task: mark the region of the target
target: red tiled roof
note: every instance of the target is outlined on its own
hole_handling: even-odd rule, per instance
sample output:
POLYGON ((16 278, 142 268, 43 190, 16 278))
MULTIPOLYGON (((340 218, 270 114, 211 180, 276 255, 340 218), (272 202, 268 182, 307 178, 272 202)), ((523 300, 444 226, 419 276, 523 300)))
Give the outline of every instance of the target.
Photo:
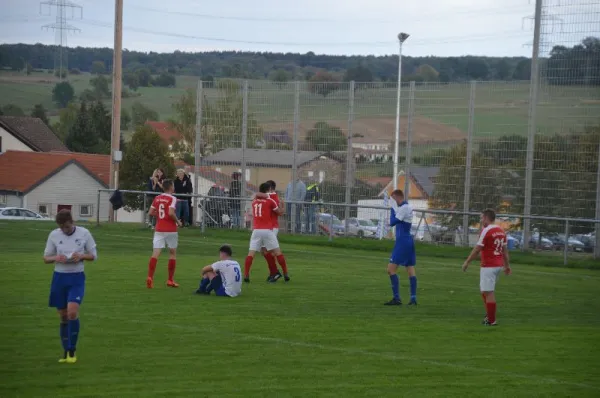
POLYGON ((0 156, 0 190, 15 191, 25 193, 29 191, 51 175, 67 165, 74 162, 80 166, 92 176, 107 186, 109 185, 110 171, 110 155, 105 155, 89 154, 69 152, 38 152, 8 151, 0 156))
POLYGON ((171 142, 182 140, 183 136, 168 122, 156 121, 146 121, 145 124, 153 128, 161 138, 164 141, 168 144, 173 143, 171 142))

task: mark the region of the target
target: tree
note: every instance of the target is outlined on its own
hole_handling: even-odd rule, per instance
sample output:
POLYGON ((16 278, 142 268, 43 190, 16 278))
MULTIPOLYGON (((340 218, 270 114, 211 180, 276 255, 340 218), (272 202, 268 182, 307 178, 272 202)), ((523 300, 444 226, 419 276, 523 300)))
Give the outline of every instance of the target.
POLYGON ((78 108, 75 102, 71 102, 64 108, 59 111, 59 121, 52 125, 52 129, 59 138, 65 143, 69 133, 77 118, 78 112, 78 108))
POLYGON ((172 126, 182 135, 184 142, 180 143, 177 148, 180 154, 192 152, 194 147, 196 133, 195 135, 196 117, 196 99, 195 92, 191 89, 187 89, 185 93, 172 106, 174 113, 175 111, 176 118, 169 121, 172 126))
POLYGON ((362 65, 352 67, 346 70, 343 81, 347 82, 354 81, 360 83, 373 82, 373 75, 370 69, 362 65))
POLYGON ((132 127, 136 128, 143 125, 148 121, 155 121, 159 120, 159 116, 157 112, 139 102, 135 102, 132 106, 132 127))
POLYGON ((90 84, 93 89, 93 93, 95 100, 99 100, 106 99, 111 97, 111 92, 109 86, 109 81, 104 75, 100 75, 90 80, 90 84))
POLYGON ((29 63, 27 63, 25 67, 25 71, 27 75, 31 75, 33 71, 33 68, 31 64, 29 63))
POLYGON ((90 124, 90 128, 96 138, 97 137, 98 142, 95 148, 92 149, 93 153, 109 154, 110 152, 112 123, 111 116, 104 104, 100 101, 96 101, 88 110, 89 116, 88 120, 90 124))
POLYGON ((466 69, 468 77, 472 79, 484 79, 488 77, 489 73, 489 67, 486 61, 480 58, 472 57, 467 60, 466 69))
POLYGON ((127 109, 123 108, 121 111, 120 123, 120 127, 122 131, 125 131, 129 129, 131 121, 132 120, 130 115, 127 109))
POLYGON ((308 89, 311 93, 316 94, 322 95, 325 97, 329 94, 339 89, 340 85, 339 79, 331 73, 324 71, 318 71, 315 75, 310 78, 308 85, 308 89))
POLYGON ((522 80, 520 81, 530 80, 531 76, 531 60, 529 59, 521 59, 523 60, 519 61, 514 70, 512 78, 515 80, 522 80))
POLYGON ((74 152, 89 153, 94 153, 94 151, 97 147, 99 140, 94 131, 90 122, 90 116, 86 103, 82 101, 74 123, 70 129, 65 143, 69 149, 74 152))
MULTIPOLYGON (((175 169, 166 144, 152 128, 148 126, 138 126, 127 145, 127 150, 124 154, 120 169, 120 184, 123 189, 141 190, 145 190, 148 179, 156 168, 163 168, 167 175, 175 175, 175 169)), ((142 197, 138 195, 128 195, 126 198, 126 208, 129 210, 137 210, 142 209, 143 205, 142 197)))
POLYGON ((439 77, 440 73, 434 68, 430 65, 426 64, 423 64, 418 67, 416 71, 416 75, 422 78, 423 81, 428 82, 435 82, 439 80, 439 77))
POLYGON ((162 87, 175 87, 176 85, 176 80, 175 75, 166 73, 161 73, 153 82, 153 86, 162 87))
POLYGON ((35 117, 40 119, 48 126, 50 125, 49 122, 46 112, 45 108, 40 104, 36 104, 33 109, 30 116, 35 117))
POLYGON ((581 43, 570 48, 563 46, 554 46, 550 53, 546 69, 547 73, 546 78, 550 84, 571 85, 591 85, 595 86, 600 85, 600 38, 590 37, 586 37, 581 43))
POLYGON ((152 75, 149 69, 145 68, 144 68, 137 70, 136 73, 140 87, 147 87, 151 86, 152 80, 152 75))
POLYGON ((66 107, 69 102, 73 100, 74 96, 74 90, 72 85, 68 82, 62 82, 57 84, 56 84, 52 92, 52 98, 55 103, 61 108, 66 107))
POLYGON ((14 104, 8 104, 3 107, 2 108, 2 114, 8 116, 25 116, 25 113, 22 108, 14 104))
POLYGON ((138 74, 133 72, 128 72, 124 74, 123 83, 133 90, 137 90, 140 85, 138 74))
POLYGON ((513 73, 512 68, 510 64, 506 59, 502 59, 496 66, 496 76, 501 80, 509 80, 513 73))
POLYGON ((56 70, 54 73, 55 76, 60 78, 63 79, 67 77, 68 73, 68 71, 67 70, 63 68, 64 69, 56 70))
POLYGON ((289 74, 286 70, 282 69, 277 69, 271 73, 270 79, 275 83, 281 88, 288 82, 290 78, 289 74))
POLYGON ((347 138, 339 127, 333 126, 325 122, 317 122, 312 129, 308 131, 306 140, 312 150, 317 151, 329 152, 340 151, 347 151, 347 138))
POLYGON ((95 61, 92 63, 91 72, 91 73, 97 75, 101 75, 106 73, 106 69, 105 65, 103 61, 95 61))

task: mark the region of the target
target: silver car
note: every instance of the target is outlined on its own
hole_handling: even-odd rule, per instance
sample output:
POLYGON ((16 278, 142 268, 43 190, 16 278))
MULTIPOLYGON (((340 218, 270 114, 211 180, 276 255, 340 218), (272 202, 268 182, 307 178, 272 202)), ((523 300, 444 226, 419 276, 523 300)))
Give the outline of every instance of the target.
POLYGON ((0 208, 0 220, 25 220, 50 221, 54 221, 49 218, 24 208, 12 207, 6 207, 4 208, 0 208))
MULTIPOLYGON (((376 238, 378 226, 370 220, 366 220, 355 218, 347 218, 348 228, 348 236, 356 236, 360 238, 376 238)), ((346 220, 342 222, 346 226, 346 220)))

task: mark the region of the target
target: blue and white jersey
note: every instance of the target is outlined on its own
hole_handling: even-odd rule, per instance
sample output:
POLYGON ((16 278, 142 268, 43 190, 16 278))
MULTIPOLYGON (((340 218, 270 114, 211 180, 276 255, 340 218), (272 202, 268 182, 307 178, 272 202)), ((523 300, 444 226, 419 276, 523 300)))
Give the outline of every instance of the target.
POLYGON ((395 233, 396 239, 412 238, 411 231, 413 212, 412 207, 405 201, 404 201, 397 205, 395 201, 392 201, 391 215, 390 220, 390 225, 395 226, 395 233))
POLYGON ((63 263, 55 262, 54 271, 60 273, 76 273, 84 271, 84 261, 74 262, 69 260, 74 253, 87 254, 92 254, 95 260, 97 256, 96 244, 90 232, 85 228, 76 226, 70 235, 65 234, 60 228, 53 230, 49 235, 44 253, 44 256, 50 256, 63 255, 67 257, 67 262, 63 263))
POLYGON ((236 297, 241 293, 242 281, 241 272, 241 268, 238 262, 233 260, 224 260, 213 263, 211 267, 214 271, 220 273, 223 286, 226 294, 231 297, 236 297))

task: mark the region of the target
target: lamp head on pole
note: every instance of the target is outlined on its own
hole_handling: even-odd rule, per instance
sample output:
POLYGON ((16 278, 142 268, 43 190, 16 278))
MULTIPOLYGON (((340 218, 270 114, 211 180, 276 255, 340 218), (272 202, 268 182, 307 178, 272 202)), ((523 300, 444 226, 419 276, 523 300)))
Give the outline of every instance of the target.
POLYGON ((402 44, 403 43, 408 39, 410 35, 407 33, 401 32, 403 33, 399 33, 397 37, 398 37, 399 42, 402 44))

